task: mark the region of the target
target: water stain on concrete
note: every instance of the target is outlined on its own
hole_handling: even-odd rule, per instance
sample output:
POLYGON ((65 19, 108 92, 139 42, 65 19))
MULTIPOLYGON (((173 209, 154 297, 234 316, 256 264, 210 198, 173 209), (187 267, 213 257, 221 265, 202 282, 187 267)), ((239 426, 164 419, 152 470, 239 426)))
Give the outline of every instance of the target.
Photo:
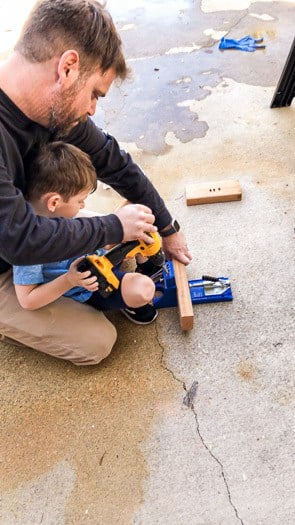
MULTIPOLYGON (((268 18, 262 20, 252 16, 251 10, 234 11, 227 6, 223 12, 220 5, 217 14, 209 11, 205 14, 192 3, 188 2, 183 11, 175 4, 169 12, 169 7, 165 6, 168 16, 164 19, 157 16, 159 7, 152 3, 142 2, 142 10, 140 14, 136 9, 123 13, 113 11, 118 24, 136 21, 136 30, 131 30, 122 34, 127 55, 133 70, 133 80, 129 83, 125 83, 118 89, 112 89, 107 99, 102 102, 100 115, 95 115, 94 120, 117 137, 121 143, 134 143, 138 148, 151 155, 165 155, 171 150, 165 141, 166 134, 173 132, 183 144, 205 136, 208 126, 207 118, 202 119, 198 113, 193 116, 185 102, 191 100, 200 101, 210 96, 210 89, 214 89, 222 80, 222 77, 229 77, 239 83, 256 85, 273 86, 274 79, 278 79, 283 67, 279 60, 273 60, 283 44, 286 49, 286 56, 290 46, 288 35, 292 30, 293 6, 288 2, 272 3, 268 18), (228 34, 230 38, 239 38, 250 33, 254 37, 263 37, 267 49, 255 51, 255 62, 252 54, 233 50, 221 52, 218 48, 218 37, 222 34, 228 34), (278 18, 284 22, 286 33, 277 35, 276 23, 278 18), (179 79, 190 77, 190 83, 179 83, 179 79), (152 43, 150 36, 153 32, 157 34, 157 39, 152 43), (171 56, 171 48, 178 53, 171 56), (173 22, 173 33, 170 31, 173 22)), ((254 7, 256 16, 263 16, 265 12, 265 3, 257 2, 254 7)), ((245 1, 247 7, 252 3, 245 1)))
POLYGON ((295 398, 295 390, 293 385, 290 389, 289 389, 285 387, 280 388, 276 394, 275 398, 280 405, 287 406, 293 404, 294 404, 295 398))
POLYGON ((130 523, 130 517, 142 500, 142 482, 148 474, 140 443, 145 442, 151 427, 166 409, 179 386, 161 364, 162 347, 158 345, 155 328, 139 329, 119 320, 120 342, 115 348, 112 355, 100 366, 92 368, 78 368, 26 349, 17 349, 7 346, 2 353, 2 377, 5 387, 5 395, 1 407, 2 430, 1 435, 1 469, 2 491, 10 492, 45 474, 56 464, 62 461, 69 462, 77 477, 67 504, 67 523, 130 523))
POLYGON ((1 495, 1 505, 2 503, 0 518, 2 524, 9 525, 39 524, 50 525, 63 525, 65 521, 67 501, 75 482, 75 474, 69 463, 65 461, 61 461, 55 465, 44 474, 14 490, 9 491, 1 495))
POLYGON ((248 362, 244 361, 239 363, 236 369, 238 376, 244 381, 249 382, 253 380, 255 372, 255 369, 253 365, 248 362))

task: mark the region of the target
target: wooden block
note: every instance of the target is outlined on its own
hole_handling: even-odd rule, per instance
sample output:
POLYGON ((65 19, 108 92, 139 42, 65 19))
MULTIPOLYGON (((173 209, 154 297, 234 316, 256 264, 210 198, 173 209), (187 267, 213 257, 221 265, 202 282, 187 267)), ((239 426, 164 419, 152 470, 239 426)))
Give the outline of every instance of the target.
POLYGON ((181 329, 186 331, 193 329, 194 316, 193 307, 190 294, 187 277, 185 265, 174 259, 173 258, 173 263, 176 286, 176 288, 178 303, 180 322, 181 329))
POLYGON ((186 204, 189 206, 199 204, 222 202, 241 200, 242 192, 239 181, 235 180, 223 180, 223 181, 199 183, 195 184, 187 185, 185 189, 186 197, 186 204))

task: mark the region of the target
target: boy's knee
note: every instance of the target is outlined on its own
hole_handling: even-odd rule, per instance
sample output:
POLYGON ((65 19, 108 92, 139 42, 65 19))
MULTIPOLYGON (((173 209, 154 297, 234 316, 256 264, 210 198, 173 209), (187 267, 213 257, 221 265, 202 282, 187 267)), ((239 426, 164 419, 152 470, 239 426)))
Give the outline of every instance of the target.
POLYGON ((139 307, 151 302, 154 296, 155 292, 155 285, 153 281, 147 276, 136 273, 126 273, 122 281, 122 285, 121 290, 123 299, 128 306, 133 307, 139 307))
POLYGON ((154 282, 148 277, 146 276, 142 276, 140 277, 145 278, 143 283, 142 284, 140 292, 141 292, 142 298, 145 303, 147 303, 151 302, 154 296, 155 292, 155 286, 154 282))

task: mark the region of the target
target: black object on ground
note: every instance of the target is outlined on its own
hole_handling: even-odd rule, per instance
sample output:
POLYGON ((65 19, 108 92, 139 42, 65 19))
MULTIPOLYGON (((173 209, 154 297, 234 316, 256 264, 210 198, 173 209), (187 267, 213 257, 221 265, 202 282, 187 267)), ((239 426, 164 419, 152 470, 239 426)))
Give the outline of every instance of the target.
POLYGON ((295 95, 295 37, 284 67, 271 103, 270 108, 276 108, 290 106, 295 95))

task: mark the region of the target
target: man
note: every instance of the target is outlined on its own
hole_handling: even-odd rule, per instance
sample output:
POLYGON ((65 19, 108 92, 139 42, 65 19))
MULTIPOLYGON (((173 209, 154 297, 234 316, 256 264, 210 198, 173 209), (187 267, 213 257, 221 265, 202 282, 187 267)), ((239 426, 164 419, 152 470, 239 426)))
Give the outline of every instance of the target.
POLYGON ((82 365, 95 364, 108 355, 116 339, 115 329, 102 313, 74 302, 64 297, 37 311, 24 311, 18 306, 12 284, 10 265, 24 265, 48 263, 92 252, 100 246, 135 239, 151 240, 147 233, 158 230, 163 237, 163 247, 168 257, 174 256, 187 265, 191 259, 183 234, 172 227, 172 218, 159 194, 128 154, 120 150, 115 139, 97 128, 89 117, 94 115, 98 98, 104 97, 115 79, 125 80, 128 70, 121 49, 121 41, 108 12, 96 0, 40 0, 32 10, 11 56, 0 67, 0 307, 0 333, 35 349, 82 365), (107 216, 76 219, 38 217, 24 198, 26 190, 26 171, 33 153, 43 143, 55 140, 60 137, 89 154, 99 178, 132 203, 107 216))

